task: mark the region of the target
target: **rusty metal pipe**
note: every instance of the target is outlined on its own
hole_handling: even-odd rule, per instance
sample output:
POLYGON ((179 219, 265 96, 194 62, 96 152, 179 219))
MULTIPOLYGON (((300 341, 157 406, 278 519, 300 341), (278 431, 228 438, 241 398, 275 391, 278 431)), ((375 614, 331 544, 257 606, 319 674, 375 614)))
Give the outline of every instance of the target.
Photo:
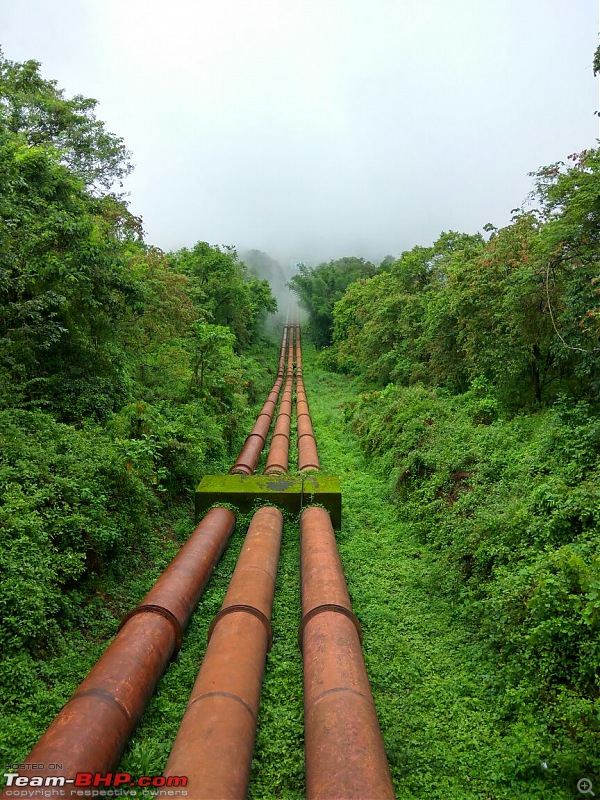
POLYGON ((306 400, 297 398, 297 414, 300 415, 304 414, 308 415, 310 414, 308 404, 306 400))
POLYGON ((289 435, 281 434, 272 436, 266 467, 265 465, 264 475, 281 474, 285 474, 288 470, 289 448, 289 435))
POLYGON ((306 434, 298 439, 298 470, 301 472, 311 470, 320 471, 320 465, 315 436, 310 434, 306 434))
POLYGON ((301 372, 302 359, 300 341, 300 332, 296 328, 296 408, 297 422, 298 470, 302 472, 311 470, 316 471, 320 470, 320 462, 306 394, 301 372))
POLYGON ((271 441, 264 471, 264 475, 284 474, 288 472, 291 418, 293 391, 293 337, 290 337, 289 342, 287 376, 277 419, 271 441))
POLYGON ((243 474, 252 475, 254 472, 262 451, 264 447, 265 441, 263 437, 256 434, 248 436, 241 450, 235 463, 229 471, 232 474, 243 474))
POLYGON ((283 332, 278 371, 278 377, 269 393, 267 401, 265 402, 250 434, 245 441, 233 465, 229 470, 229 474, 239 474, 250 475, 254 474, 267 438, 283 383, 283 368, 287 349, 288 329, 286 325, 283 332))
POLYGON ((292 399, 283 399, 280 405, 280 413, 284 414, 291 417, 292 407, 292 399))
POLYGON ((297 432, 298 440, 305 435, 309 435, 314 437, 314 433, 311 419, 309 415, 303 414, 297 417, 297 432))
POLYGON ((291 420, 289 415, 280 413, 277 418, 273 434, 273 436, 282 435, 286 436, 289 441, 290 435, 290 426, 291 420))
POLYGON ((371 797, 380 800, 394 800, 395 796, 386 755, 362 654, 360 626, 352 610, 329 512, 317 507, 309 507, 301 515, 302 620, 299 632, 299 640, 303 653, 305 706, 306 796, 308 800, 364 800, 371 797))
MULTIPOLYGON (((27 777, 62 775, 70 779, 79 772, 106 773, 113 769, 169 662, 179 649, 183 632, 214 568, 224 550, 235 527, 235 514, 226 508, 214 508, 209 511, 136 609, 126 616, 117 635, 25 760, 27 765, 46 765, 44 769, 26 768, 27 777), (48 764, 63 764, 66 768, 48 769, 48 764)), ((53 796, 72 797, 77 790, 66 786, 56 789, 53 796)), ((48 789, 28 787, 28 797, 44 797, 48 789)))
POLYGON ((251 432, 251 435, 254 434, 261 436, 263 438, 263 442, 266 441, 272 420, 272 416, 267 413, 261 413, 257 418, 256 422, 251 432))
POLYGON ((185 714, 166 766, 165 775, 188 776, 187 792, 196 800, 239 800, 247 795, 265 658, 271 642, 271 626, 270 622, 283 523, 281 512, 271 507, 264 507, 254 515, 222 608, 212 624, 209 644, 185 714))
POLYGON ((266 414, 272 417, 272 416, 276 407, 276 402, 271 400, 267 400, 263 406, 262 410, 259 415, 266 414))

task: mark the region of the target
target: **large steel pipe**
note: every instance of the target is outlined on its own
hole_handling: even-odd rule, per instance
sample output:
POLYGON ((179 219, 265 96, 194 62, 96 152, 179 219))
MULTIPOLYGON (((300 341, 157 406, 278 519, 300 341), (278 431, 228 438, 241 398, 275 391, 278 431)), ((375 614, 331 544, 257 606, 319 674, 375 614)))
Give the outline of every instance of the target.
MULTIPOLYGON (((124 620, 118 634, 25 760, 21 773, 30 777, 61 775, 73 780, 78 772, 105 773, 113 769, 169 662, 179 649, 182 634, 214 568, 225 548, 235 526, 235 516, 229 509, 215 508, 209 511, 142 601, 124 620), (64 765, 52 770, 48 765, 64 765)), ((78 790, 66 786, 53 788, 53 797, 75 797, 78 790)), ((27 786, 27 797, 46 797, 47 789, 27 786)), ((1 797, 10 797, 4 792, 1 797)))
POLYGON ((241 449, 234 464, 229 470, 229 474, 241 474, 250 475, 254 474, 264 447, 283 382, 283 372, 287 350, 288 330, 287 325, 283 331, 278 370, 278 377, 274 384, 250 434, 241 449))
POLYGON ((289 415, 285 414, 279 414, 277 418, 273 433, 274 436, 279 435, 285 435, 289 440, 290 423, 290 419, 289 415))
POLYGON ((280 407, 280 413, 291 417, 292 407, 292 401, 291 397, 287 396, 281 401, 280 407))
POLYGON ((298 469, 300 472, 312 470, 316 471, 320 470, 320 465, 315 436, 310 434, 305 434, 298 439, 298 469))
POLYGON ((265 475, 287 474, 289 462, 289 435, 279 434, 273 436, 271 442, 266 466, 264 472, 265 475))
POLYGON ((320 470, 320 464, 317 447, 304 385, 302 377, 302 360, 299 329, 296 329, 296 400, 298 460, 298 468, 299 472, 320 470))
POLYGON ((255 434, 248 437, 241 450, 237 458, 236 462, 229 471, 232 474, 240 474, 253 475, 264 447, 265 441, 263 437, 255 434))
POLYGON ((276 508, 266 507, 259 510, 253 518, 222 608, 212 624, 209 645, 165 770, 165 776, 188 776, 187 792, 195 800, 240 800, 247 795, 265 658, 271 642, 270 620, 284 518, 276 508))
POLYGON ((361 650, 360 627, 352 610, 329 513, 322 508, 309 507, 301 515, 302 620, 299 633, 304 669, 306 773, 306 795, 309 800, 394 800, 395 796, 386 755, 361 650))
POLYGON ((265 442, 272 420, 272 416, 267 413, 263 413, 261 412, 258 417, 254 426, 250 434, 256 434, 262 437, 265 442))
POLYGON ((291 416, 293 401, 293 335, 290 333, 288 349, 287 375, 278 414, 267 457, 264 474, 271 475, 284 474, 288 472, 291 416))
POLYGON ((297 410, 297 415, 305 414, 309 415, 309 409, 308 404, 306 400, 297 398, 297 404, 296 402, 297 410))
POLYGON ((302 355, 301 350, 300 329, 297 325, 295 329, 296 347, 296 373, 301 375, 302 371, 302 355))
POLYGON ((314 437, 314 433, 311 419, 309 415, 303 414, 297 417, 297 432, 299 440, 303 435, 310 435, 314 437))

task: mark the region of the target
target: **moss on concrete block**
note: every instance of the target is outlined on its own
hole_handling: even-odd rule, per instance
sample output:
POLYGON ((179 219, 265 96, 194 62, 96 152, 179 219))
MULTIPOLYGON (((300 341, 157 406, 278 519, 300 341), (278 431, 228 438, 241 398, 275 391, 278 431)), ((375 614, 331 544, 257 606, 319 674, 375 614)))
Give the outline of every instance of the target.
POLYGON ((244 475, 235 474, 231 475, 212 475, 204 476, 196 491, 195 511, 198 520, 213 504, 226 503, 236 507, 243 513, 247 513, 259 502, 271 503, 287 511, 298 514, 301 510, 302 486, 302 479, 285 476, 244 475))
POLYGON ((196 491, 195 512, 198 520, 215 504, 225 503, 238 509, 240 513, 247 513, 262 502, 273 504, 286 511, 297 514, 305 507, 312 504, 322 505, 330 512, 334 529, 339 530, 341 526, 341 494, 339 480, 336 476, 330 476, 317 473, 300 477, 253 475, 249 476, 236 474, 230 475, 208 475, 203 478, 196 491))

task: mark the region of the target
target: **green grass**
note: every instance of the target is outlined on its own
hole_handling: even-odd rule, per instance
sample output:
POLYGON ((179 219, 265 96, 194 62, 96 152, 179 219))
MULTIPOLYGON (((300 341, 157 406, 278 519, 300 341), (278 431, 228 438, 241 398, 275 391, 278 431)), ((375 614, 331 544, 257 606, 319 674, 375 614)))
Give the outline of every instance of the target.
POLYGON ((342 528, 338 541, 351 598, 364 632, 363 651, 397 795, 404 800, 418 798, 507 800, 545 798, 556 800, 573 797, 571 790, 554 784, 541 763, 552 759, 541 747, 536 718, 507 720, 501 698, 497 696, 498 675, 492 655, 478 634, 467 629, 450 599, 436 589, 436 566, 440 552, 431 552, 389 499, 387 487, 365 460, 356 441, 344 424, 344 408, 359 391, 350 379, 324 371, 316 365, 313 351, 305 347, 305 380, 323 471, 340 476, 343 497, 342 528))
MULTIPOLYGON (((404 800, 427 798, 450 800, 561 800, 575 796, 569 789, 552 783, 552 773, 541 766, 552 757, 545 749, 541 722, 533 714, 507 719, 502 696, 498 694, 499 674, 491 653, 478 633, 465 627, 463 614, 435 585, 439 575, 439 551, 429 549, 388 498, 387 484, 364 459, 357 441, 344 424, 344 409, 359 391, 349 379, 320 370, 309 348, 305 348, 305 379, 323 471, 340 476, 343 496, 343 522, 338 542, 351 598, 364 632, 363 651, 397 795, 404 800)), ((305 796, 304 771, 301 655, 296 644, 300 609, 298 520, 286 517, 273 614, 274 643, 266 663, 249 795, 252 800, 300 800, 305 796)), ((166 674, 119 767, 134 774, 161 773, 204 654, 208 626, 221 605, 249 520, 243 518, 190 624, 180 656, 166 674)))

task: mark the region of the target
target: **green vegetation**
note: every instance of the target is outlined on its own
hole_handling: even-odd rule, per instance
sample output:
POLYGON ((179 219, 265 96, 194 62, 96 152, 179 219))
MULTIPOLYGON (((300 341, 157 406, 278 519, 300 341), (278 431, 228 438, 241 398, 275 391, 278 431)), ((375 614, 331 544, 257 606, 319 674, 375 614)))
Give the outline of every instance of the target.
POLYGON ((578 778, 598 773, 597 624, 594 582, 598 582, 594 512, 598 497, 591 472, 582 484, 576 479, 596 457, 581 444, 593 440, 595 427, 579 409, 579 422, 562 409, 547 411, 540 420, 525 416, 491 426, 478 421, 490 402, 478 392, 453 400, 421 387, 390 387, 383 392, 369 392, 356 401, 360 389, 355 380, 323 370, 305 346, 305 379, 323 468, 340 476, 343 496, 343 525, 338 541, 352 602, 364 630, 363 651, 398 797, 441 800, 571 798, 578 778), (579 512, 585 531, 572 546, 571 516, 579 512), (577 441, 567 426, 582 424, 577 441), (551 540, 560 541, 559 547, 544 549, 551 540))
POLYGON ((327 363, 383 386, 391 382, 405 386, 420 383, 463 394, 474 379, 485 379, 493 386, 501 409, 507 412, 549 405, 560 396, 597 401, 600 376, 599 368, 600 302, 598 279, 600 228, 596 198, 600 189, 600 151, 591 151, 572 156, 573 166, 555 165, 536 172, 536 187, 529 202, 537 207, 516 212, 511 224, 500 230, 485 226, 491 234, 487 242, 480 236, 444 232, 431 247, 415 247, 369 280, 352 283, 334 310, 334 339, 327 363))
MULTIPOLYGON (((290 283, 310 317, 309 330, 322 353, 304 352, 304 373, 324 472, 341 476, 344 523, 338 540, 351 595, 365 634, 364 651, 395 783, 401 798, 567 799, 579 777, 600 775, 600 538, 600 304, 600 150, 590 150, 538 171, 529 204, 501 231, 486 225, 490 237, 449 232, 378 266, 353 257, 299 270, 290 283)), ((266 317, 277 308, 269 286, 239 260, 235 251, 201 242, 168 255, 144 243, 141 223, 112 189, 131 169, 125 145, 94 117, 95 100, 65 97, 54 82, 42 79, 37 62, 11 63, 0 55, 0 592, 1 758, 10 763, 24 757, 102 651, 123 616, 146 592, 192 529, 193 490, 203 474, 225 472, 272 383, 278 344, 261 338, 266 317)), ((273 618, 275 641, 267 662, 250 797, 295 799, 304 796, 301 661, 295 637, 300 616, 297 519, 287 516, 273 618)), ((208 625, 219 608, 250 517, 244 517, 193 618, 180 657, 169 669, 120 765, 136 775, 162 771, 202 658, 208 625)), ((281 270, 265 254, 252 252, 254 268, 281 278, 281 270)))
POLYGON ((335 303, 340 300, 349 284, 359 279, 374 276, 376 269, 374 265, 360 258, 348 257, 311 267, 301 264, 299 273, 294 275, 289 282, 290 289, 297 293, 301 305, 309 314, 308 330, 318 347, 330 345, 333 331, 333 311, 335 303))
MULTIPOLYGON (((599 773, 600 662, 600 573, 599 500, 600 454, 599 357, 600 352, 599 241, 600 150, 589 150, 538 171, 527 209, 516 210, 511 224, 500 230, 487 226, 488 237, 447 232, 430 247, 415 247, 393 262, 386 261, 372 278, 352 280, 333 308, 333 341, 319 356, 321 364, 359 378, 356 395, 345 403, 346 419, 374 470, 387 483, 387 496, 405 527, 389 567, 402 573, 402 552, 413 550, 426 568, 418 583, 452 631, 460 627, 473 646, 453 695, 460 694, 460 683, 470 686, 469 673, 481 675, 487 694, 474 693, 491 717, 472 740, 496 748, 497 763, 478 779, 494 797, 545 797, 569 796, 579 776, 599 773)), ((384 510, 370 520, 378 532, 377 568, 385 568, 386 535, 384 510)), ((389 603, 390 588, 372 592, 376 577, 356 595, 358 604, 371 591, 376 613, 389 603)), ((438 773, 455 746, 438 723, 440 741, 449 749, 433 771, 435 786, 453 790, 438 773)), ((326 304, 330 294, 311 274, 311 290, 326 304)), ((469 781, 487 762, 483 752, 469 766, 469 781)), ((457 761, 449 771, 462 777, 462 798, 467 779, 457 761)), ((404 598, 411 619, 420 613, 410 598, 404 598)), ((428 692, 439 681, 429 669, 428 692)), ((419 638, 419 648, 427 651, 432 642, 419 638)), ((434 657, 449 664, 445 648, 434 657)), ((403 667, 396 663, 398 680, 404 680, 403 667)))
POLYGON ((53 81, 44 80, 35 61, 17 65, 0 55, 0 527, 3 545, 0 557, 0 633, 3 724, 0 757, 7 763, 23 757, 87 671, 124 613, 140 600, 190 529, 194 489, 202 474, 228 467, 272 381, 277 346, 261 339, 261 325, 276 305, 267 282, 252 276, 233 250, 202 243, 167 255, 145 243, 139 221, 110 188, 130 171, 127 150, 94 116, 95 101, 80 97, 67 100, 53 81))

